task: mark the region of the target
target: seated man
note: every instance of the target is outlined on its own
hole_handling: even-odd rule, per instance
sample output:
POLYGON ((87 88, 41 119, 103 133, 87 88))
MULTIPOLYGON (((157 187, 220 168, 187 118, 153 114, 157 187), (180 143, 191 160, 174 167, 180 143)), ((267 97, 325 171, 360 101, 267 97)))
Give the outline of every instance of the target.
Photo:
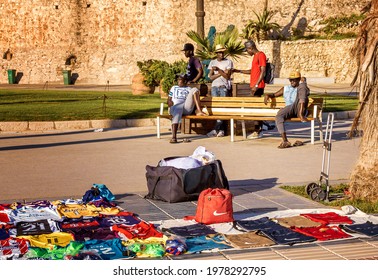
POLYGON ((183 115, 188 115, 192 114, 195 108, 196 115, 207 115, 202 109, 200 103, 200 94, 198 89, 187 86, 187 79, 185 75, 179 75, 177 81, 178 85, 172 87, 169 93, 167 103, 169 108, 169 112, 172 117, 172 137, 169 143, 177 143, 177 134, 178 126, 181 121, 183 115))
MULTIPOLYGON (((285 100, 285 107, 279 110, 276 116, 276 124, 278 131, 281 135, 282 141, 278 148, 286 148, 291 147, 291 143, 288 141, 285 130, 284 122, 288 119, 296 117, 299 117, 302 122, 308 121, 306 117, 307 111, 308 101, 309 101, 308 97, 310 93, 309 89, 307 85, 305 77, 301 77, 300 71, 292 71, 289 77, 290 85, 282 88, 274 94, 266 94, 264 98, 264 103, 266 104, 268 99, 276 97, 283 96, 285 100)), ((296 146, 303 145, 303 142, 297 141, 293 144, 296 146)))

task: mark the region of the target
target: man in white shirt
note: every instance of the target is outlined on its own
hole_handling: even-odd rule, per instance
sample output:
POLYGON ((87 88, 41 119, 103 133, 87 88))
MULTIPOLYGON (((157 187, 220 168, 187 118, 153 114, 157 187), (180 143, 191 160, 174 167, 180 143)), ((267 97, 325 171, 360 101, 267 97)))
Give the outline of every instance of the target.
MULTIPOLYGON (((208 67, 210 71, 208 76, 212 80, 211 91, 211 95, 214 97, 224 97, 228 96, 231 89, 231 77, 233 66, 233 62, 225 57, 224 52, 227 50, 221 45, 216 45, 215 51, 217 58, 211 61, 208 67)), ((225 133, 225 123, 221 120, 217 120, 216 124, 213 130, 206 135, 209 137, 223 137, 225 133)))

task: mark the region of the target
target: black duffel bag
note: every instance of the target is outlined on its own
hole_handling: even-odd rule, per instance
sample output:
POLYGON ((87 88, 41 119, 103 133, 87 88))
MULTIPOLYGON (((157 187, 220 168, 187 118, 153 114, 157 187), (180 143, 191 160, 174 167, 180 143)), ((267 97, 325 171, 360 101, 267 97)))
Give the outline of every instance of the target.
MULTIPOLYGON (((186 169, 182 169, 170 166, 146 166, 146 174, 148 193, 144 198, 164 201, 172 203, 187 201, 197 200, 200 192, 208 188, 218 188, 229 189, 229 184, 220 160, 216 160, 212 163, 194 168, 186 169)), ((164 159, 164 160, 173 159, 171 158, 164 159)))

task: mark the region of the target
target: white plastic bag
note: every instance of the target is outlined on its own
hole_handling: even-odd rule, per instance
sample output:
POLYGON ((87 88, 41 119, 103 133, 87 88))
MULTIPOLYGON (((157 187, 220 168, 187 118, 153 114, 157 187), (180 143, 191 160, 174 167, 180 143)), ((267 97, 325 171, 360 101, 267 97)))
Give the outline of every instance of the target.
POLYGON ((210 151, 206 150, 206 148, 202 146, 200 146, 196 148, 196 149, 191 156, 191 157, 196 159, 202 162, 203 165, 209 164, 215 161, 216 159, 215 154, 210 151))

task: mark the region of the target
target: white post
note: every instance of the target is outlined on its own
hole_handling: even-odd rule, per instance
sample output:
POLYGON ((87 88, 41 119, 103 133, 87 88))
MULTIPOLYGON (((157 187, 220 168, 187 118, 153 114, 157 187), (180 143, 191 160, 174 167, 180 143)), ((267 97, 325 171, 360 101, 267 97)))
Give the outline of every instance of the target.
MULTIPOLYGON (((160 135, 160 118, 161 117, 157 116, 157 138, 159 138, 159 140, 161 136, 160 135)), ((164 109, 164 103, 161 103, 160 106, 160 110, 159 114, 162 115, 163 115, 164 109)))
POLYGON ((230 122, 230 130, 231 136, 230 134, 231 138, 231 142, 234 142, 234 119, 231 119, 230 122))
POLYGON ((311 144, 314 144, 315 130, 315 119, 317 119, 317 105, 314 105, 313 120, 311 120, 311 144))

